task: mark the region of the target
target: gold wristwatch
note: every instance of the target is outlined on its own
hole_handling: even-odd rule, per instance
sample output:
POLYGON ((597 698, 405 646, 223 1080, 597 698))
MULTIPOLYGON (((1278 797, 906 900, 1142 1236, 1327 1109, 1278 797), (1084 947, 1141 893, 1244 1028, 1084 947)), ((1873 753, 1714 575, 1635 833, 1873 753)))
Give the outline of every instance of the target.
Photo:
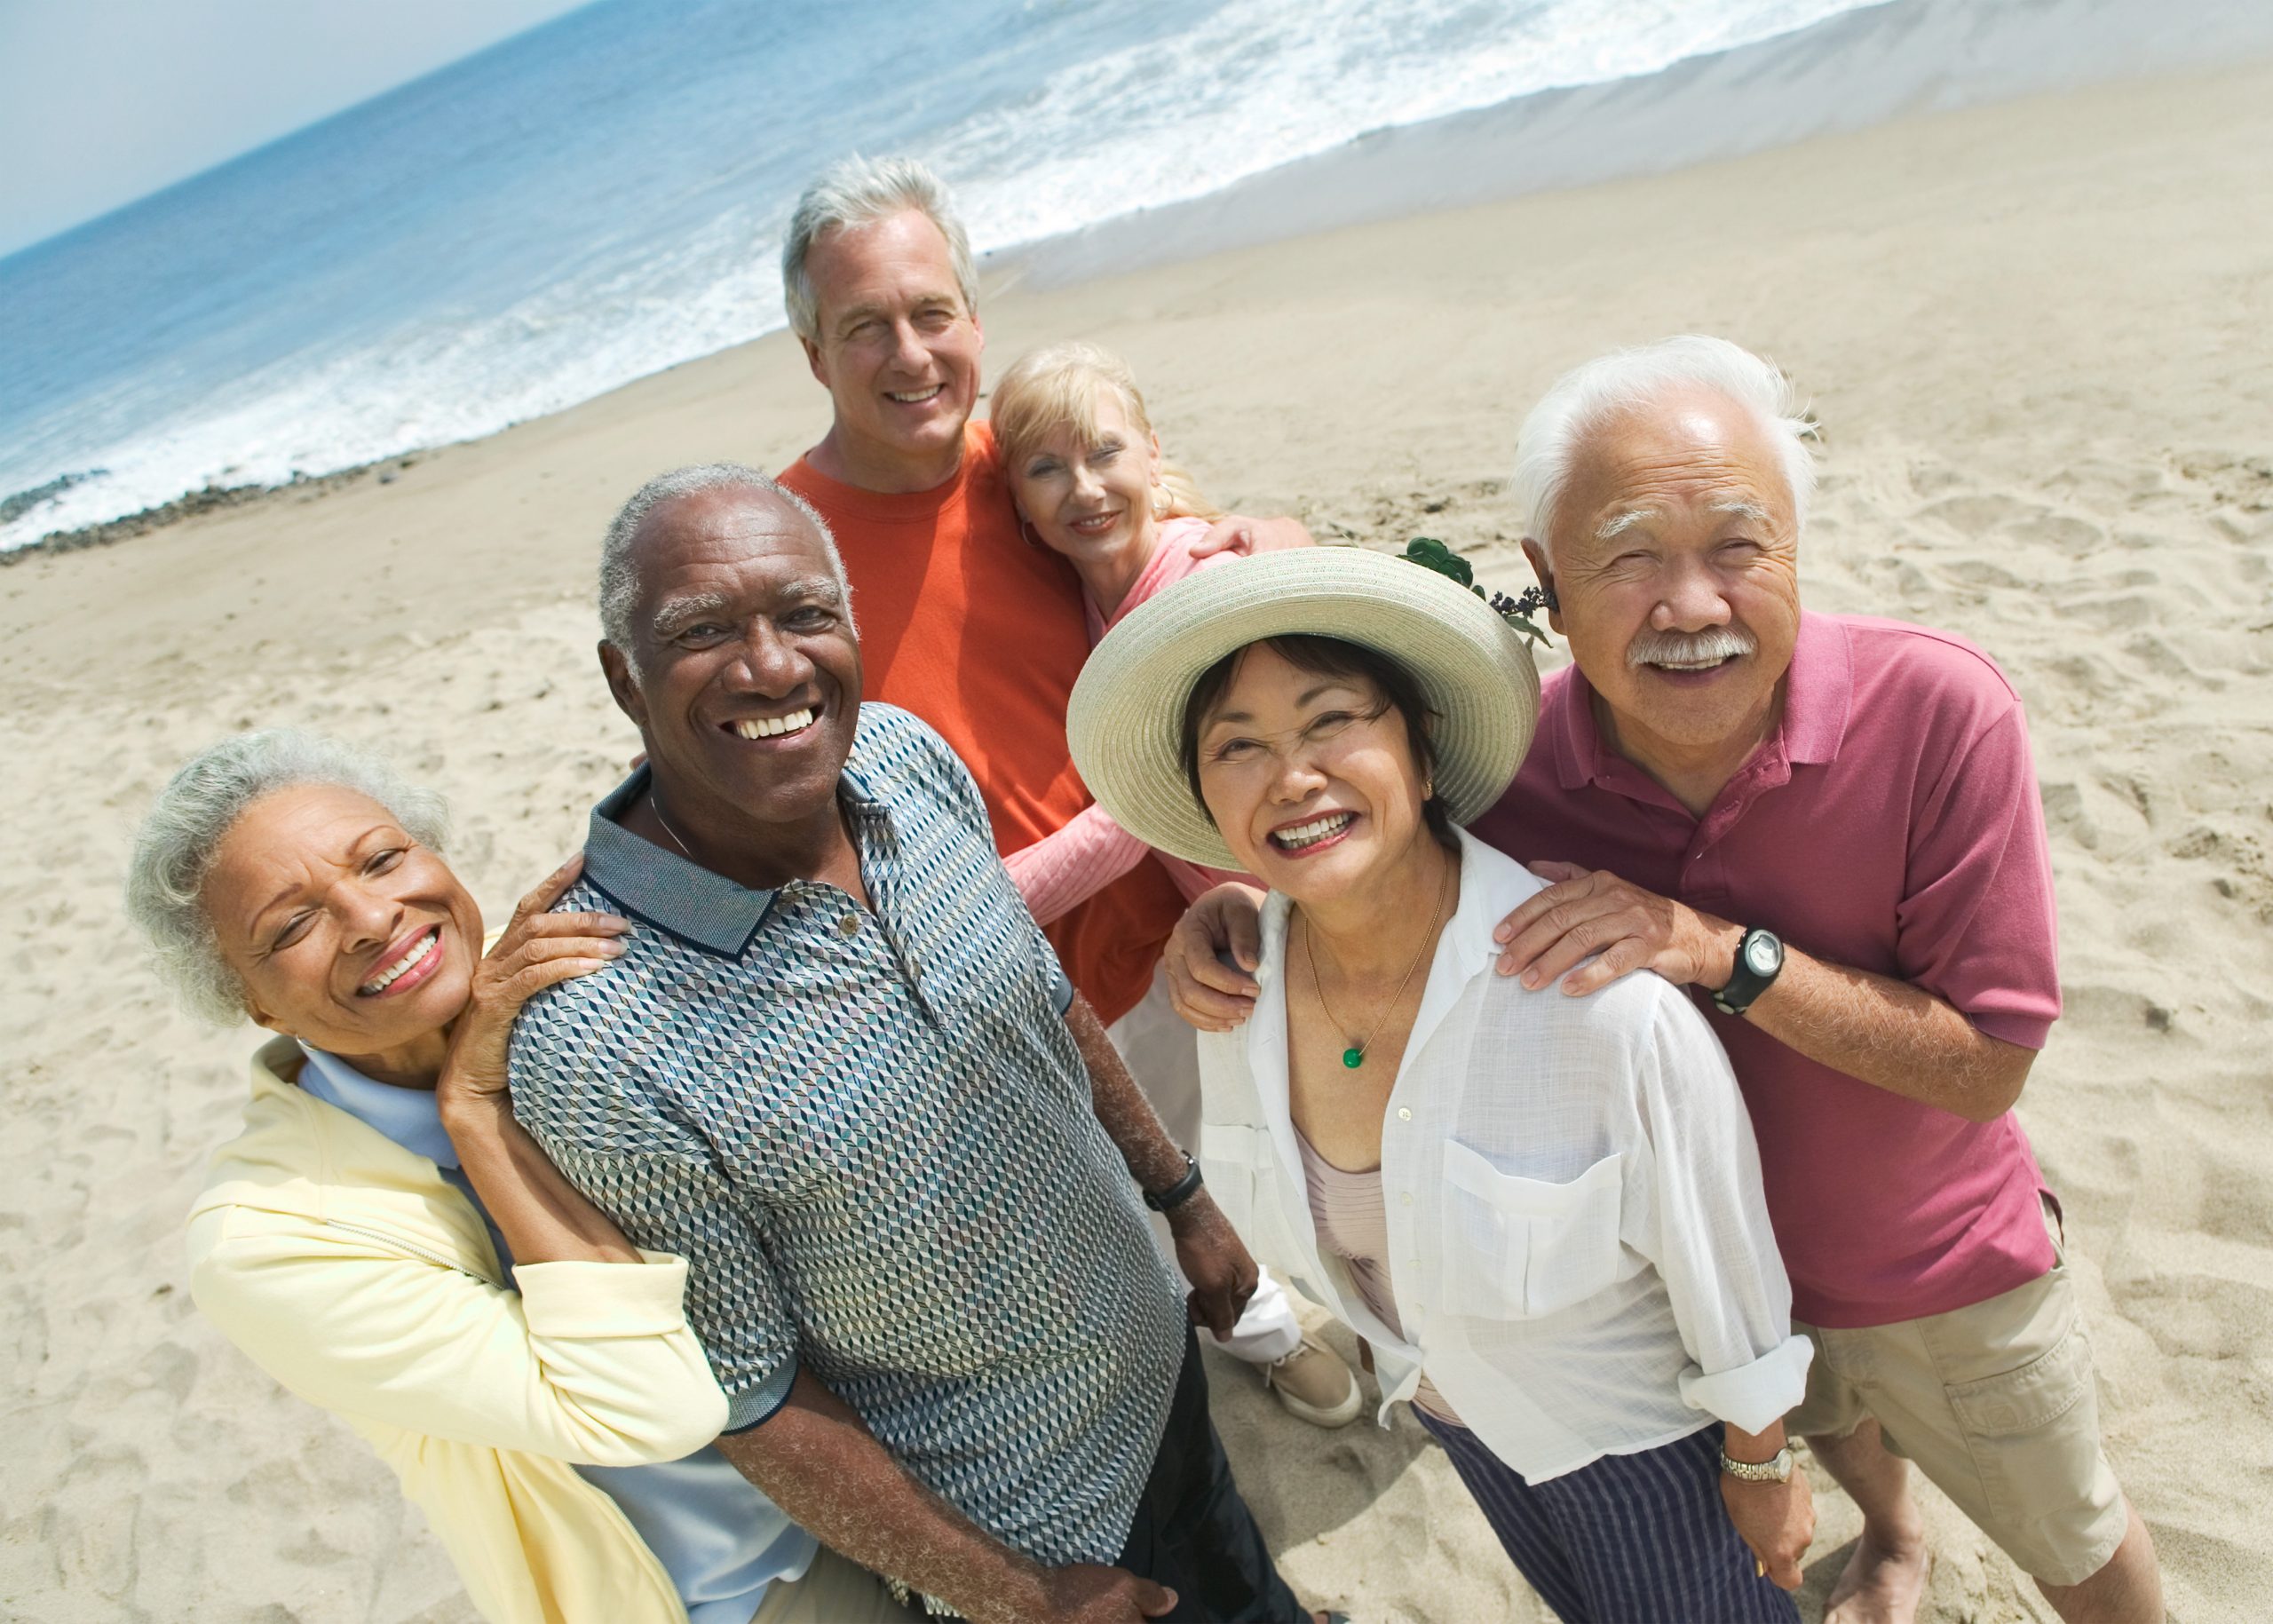
POLYGON ((1744 1482, 1788 1482, 1793 1472, 1795 1457, 1787 1443, 1770 1459, 1759 1462, 1746 1462, 1734 1460, 1723 1448, 1720 1454, 1721 1470, 1744 1482))

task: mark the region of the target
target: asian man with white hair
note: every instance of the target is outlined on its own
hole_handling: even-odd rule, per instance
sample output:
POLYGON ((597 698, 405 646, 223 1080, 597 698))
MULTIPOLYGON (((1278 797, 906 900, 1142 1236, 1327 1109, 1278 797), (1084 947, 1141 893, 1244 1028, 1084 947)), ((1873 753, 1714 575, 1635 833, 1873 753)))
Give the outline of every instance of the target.
MULTIPOLYGON (((1729 1051, 1754 1121, 1772 1223, 1793 1284, 1794 1324, 1817 1343, 1806 1399, 1786 1420, 1864 1510, 1865 1529, 1826 1614, 1833 1624, 1905 1624, 1916 1616, 1928 1558, 1905 1459, 1917 1466, 2031 1575, 2062 1618, 2149 1624, 2164 1617, 2155 1549, 2102 1449, 2091 1353, 2065 1267, 2062 1219, 2012 1109, 2060 1009, 2054 891, 2021 700, 1988 655, 1953 635, 1886 620, 1803 612, 1798 588, 1800 539, 1813 482, 1808 420, 1777 368, 1725 339, 1692 336, 1600 357, 1556 383, 1521 428, 1514 492, 1527 553, 1575 663, 1546 681, 1535 741, 1508 796, 1472 829, 1554 883, 1501 923, 1501 971, 1580 996, 1638 970, 1690 988, 1729 1051)), ((1242 1018, 1254 983, 1216 963, 1211 940, 1255 963, 1253 905, 1226 887, 1195 903, 1168 955, 1183 1009, 1208 1026, 1242 1018)), ((1789 1457, 1723 1462, 1733 1474, 1789 1470, 1789 1457)))

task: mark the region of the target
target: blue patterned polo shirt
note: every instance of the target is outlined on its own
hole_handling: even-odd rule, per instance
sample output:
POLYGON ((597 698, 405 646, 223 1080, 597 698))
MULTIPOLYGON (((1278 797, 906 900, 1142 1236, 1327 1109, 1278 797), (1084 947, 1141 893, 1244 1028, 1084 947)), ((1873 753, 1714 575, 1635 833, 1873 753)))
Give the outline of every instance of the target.
POLYGON ((636 922, 625 955, 602 971, 550 988, 528 1004, 512 1035, 510 1079, 516 1114, 567 1176, 641 1245, 690 1260, 689 1314, 730 1401, 730 1430, 757 1423, 779 1407, 801 1366, 851 1406, 908 1472, 1011 1547, 1050 1565, 1117 1557, 1155 1456, 1185 1344, 1182 1296, 1155 1250, 1136 1188, 1093 1112, 1088 1074, 1063 1018, 1072 989, 996 856, 980 796, 966 768, 931 729, 897 708, 866 704, 839 788, 874 912, 826 883, 756 893, 623 830, 614 819, 646 788, 644 768, 592 812, 583 875, 558 907, 616 911, 636 922))

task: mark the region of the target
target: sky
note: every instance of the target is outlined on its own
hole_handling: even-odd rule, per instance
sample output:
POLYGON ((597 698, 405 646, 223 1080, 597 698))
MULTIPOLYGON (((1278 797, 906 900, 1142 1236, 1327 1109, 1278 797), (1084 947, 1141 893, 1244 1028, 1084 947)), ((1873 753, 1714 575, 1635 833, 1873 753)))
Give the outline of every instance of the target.
POLYGON ((57 234, 585 4, 582 0, 0 0, 0 257, 57 234))

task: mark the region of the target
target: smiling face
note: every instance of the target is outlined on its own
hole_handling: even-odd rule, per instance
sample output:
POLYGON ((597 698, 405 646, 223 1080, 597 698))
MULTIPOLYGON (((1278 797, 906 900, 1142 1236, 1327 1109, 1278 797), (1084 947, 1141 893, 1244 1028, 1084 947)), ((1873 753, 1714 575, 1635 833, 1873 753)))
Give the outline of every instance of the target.
POLYGON ((799 828, 834 812, 836 788, 857 728, 862 669, 849 603, 820 538, 804 515, 768 491, 730 487, 661 503, 647 517, 632 543, 640 593, 631 618, 638 647, 629 653, 602 645, 603 663, 619 706, 639 726, 655 779, 674 824, 701 825, 731 849, 765 828, 799 828))
POLYGON ((355 791, 329 785, 303 785, 274 792, 252 804, 224 836, 200 894, 224 957, 244 986, 251 1017, 261 1025, 351 1059, 393 1055, 431 1039, 463 1010, 483 931, 478 907, 439 855, 411 839, 383 805, 355 791))
POLYGON ((1221 693, 1197 719, 1196 773, 1200 797, 1233 855, 1247 870, 1303 906, 1330 902, 1409 861, 1416 843, 1432 838, 1422 809, 1424 785, 1407 722, 1376 683, 1359 674, 1324 674, 1304 669, 1266 643, 1241 652, 1221 693))
POLYGON ((1061 423, 1037 435, 1030 447, 1023 448, 1009 471, 1016 505, 1046 545, 1081 565, 1143 567, 1158 539, 1152 498, 1162 460, 1156 437, 1135 423, 1116 391, 1098 386, 1093 408, 1094 435, 1073 423, 1061 423))
POLYGON ((804 264, 815 297, 819 338, 804 342, 812 375, 830 391, 836 416, 830 441, 857 485, 881 492, 929 489, 953 475, 960 459, 964 427, 978 399, 984 336, 978 321, 960 291, 947 241, 926 215, 908 210, 870 224, 828 231, 813 243, 804 264))
POLYGON ((1797 530, 1790 487, 1774 441, 1747 410, 1715 392, 1676 392, 1597 427, 1582 448, 1556 510, 1550 547, 1525 543, 1536 566, 1549 566, 1559 605, 1552 624, 1568 638, 1575 661, 1614 717, 1620 740, 1648 752, 1654 747, 1691 753, 1723 747, 1749 750, 1772 718, 1778 685, 1788 669, 1798 630, 1797 530))

